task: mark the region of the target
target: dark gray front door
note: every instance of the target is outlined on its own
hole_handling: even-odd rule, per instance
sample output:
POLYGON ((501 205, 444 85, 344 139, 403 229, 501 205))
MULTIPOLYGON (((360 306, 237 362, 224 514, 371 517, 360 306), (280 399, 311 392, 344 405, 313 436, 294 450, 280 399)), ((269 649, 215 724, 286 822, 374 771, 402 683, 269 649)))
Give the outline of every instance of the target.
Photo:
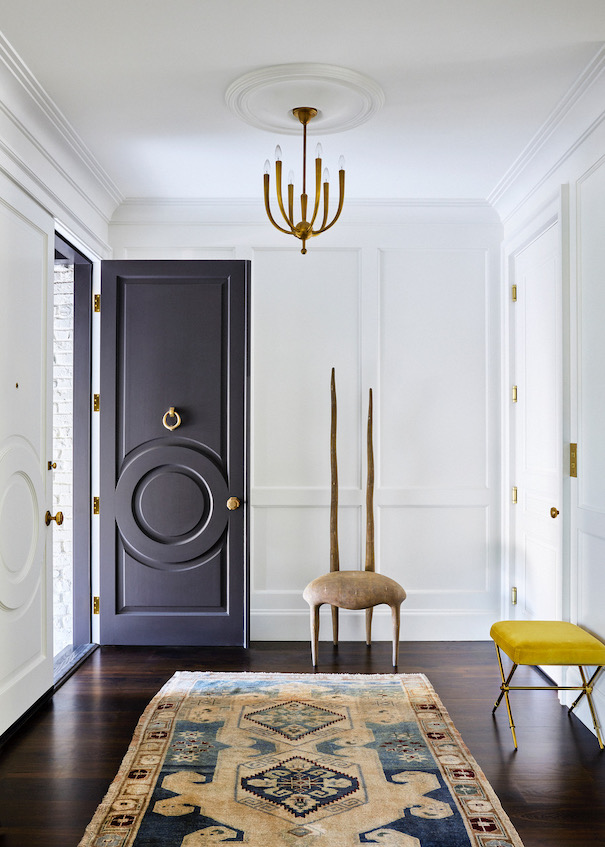
POLYGON ((246 645, 248 636, 247 430, 248 389, 248 318, 249 262, 240 261, 152 261, 122 260, 102 262, 101 313, 101 473, 100 504, 101 562, 100 619, 101 643, 155 645, 246 645))

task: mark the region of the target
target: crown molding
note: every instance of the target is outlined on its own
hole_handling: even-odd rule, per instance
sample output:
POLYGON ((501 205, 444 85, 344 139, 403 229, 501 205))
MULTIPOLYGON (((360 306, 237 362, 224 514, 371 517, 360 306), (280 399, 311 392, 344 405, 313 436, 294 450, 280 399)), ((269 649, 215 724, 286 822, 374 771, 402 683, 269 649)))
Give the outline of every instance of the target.
MULTIPOLYGON (((583 97, 605 70, 605 46, 602 45, 565 95, 558 103, 540 128, 489 194, 486 201, 496 207, 499 202, 543 149, 583 97)), ((582 136, 560 156, 555 166, 549 170, 549 174, 558 167, 576 150, 579 145, 603 120, 605 113, 594 122, 582 136)))
MULTIPOLYGON (((76 132, 60 110, 4 36, 0 32, 0 60, 31 99, 53 128, 84 165, 94 179, 115 205, 119 205, 124 199, 123 195, 76 132)), ((65 178, 66 172, 39 142, 24 126, 12 112, 4 106, 4 111, 44 156, 65 178)), ((70 180, 73 187, 78 187, 74 181, 70 180)), ((79 189, 81 194, 86 195, 79 189)))
MULTIPOLYGON (((493 209, 492 204, 487 200, 479 198, 351 198, 346 200, 347 206, 360 207, 410 208, 419 207, 441 208, 446 207, 493 209)), ((225 207, 236 206, 243 206, 264 208, 262 198, 217 198, 187 197, 183 198, 175 197, 127 197, 122 201, 121 206, 147 206, 151 207, 172 206, 206 207, 219 206, 225 207)))

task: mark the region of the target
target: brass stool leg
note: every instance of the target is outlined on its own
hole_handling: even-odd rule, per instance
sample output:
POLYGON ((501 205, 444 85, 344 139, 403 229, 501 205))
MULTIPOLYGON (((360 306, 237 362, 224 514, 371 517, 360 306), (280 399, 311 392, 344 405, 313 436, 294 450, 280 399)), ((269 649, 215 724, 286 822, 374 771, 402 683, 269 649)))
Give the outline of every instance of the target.
POLYGON ((599 666, 588 681, 587 680, 583 666, 578 666, 581 675, 583 686, 581 693, 569 709, 570 714, 580 701, 584 695, 586 695, 600 749, 604 749, 603 741, 600 730, 600 727, 592 698, 593 683, 603 667, 599 666))
POLYGON ((513 739, 515 750, 518 749, 516 734, 509 697, 509 684, 518 665, 514 663, 507 679, 505 676, 501 658, 500 650, 497 644, 495 644, 496 650, 502 681, 501 692, 492 710, 492 714, 494 714, 504 696, 508 714, 510 727, 513 739))

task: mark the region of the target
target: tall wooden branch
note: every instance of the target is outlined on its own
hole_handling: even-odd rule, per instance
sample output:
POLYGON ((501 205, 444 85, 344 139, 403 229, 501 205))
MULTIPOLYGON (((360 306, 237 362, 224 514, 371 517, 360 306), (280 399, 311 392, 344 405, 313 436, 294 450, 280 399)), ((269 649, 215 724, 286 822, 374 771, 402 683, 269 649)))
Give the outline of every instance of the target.
POLYGON ((374 483, 374 467, 373 444, 373 413, 372 388, 369 391, 369 402, 367 428, 367 478, 366 501, 366 546, 365 571, 375 571, 374 528, 373 501, 374 483))
POLYGON ((330 503, 330 571, 339 571, 338 525, 338 478, 336 444, 337 424, 337 406, 335 380, 335 369, 332 367, 331 380, 331 428, 330 451, 331 482, 330 503))

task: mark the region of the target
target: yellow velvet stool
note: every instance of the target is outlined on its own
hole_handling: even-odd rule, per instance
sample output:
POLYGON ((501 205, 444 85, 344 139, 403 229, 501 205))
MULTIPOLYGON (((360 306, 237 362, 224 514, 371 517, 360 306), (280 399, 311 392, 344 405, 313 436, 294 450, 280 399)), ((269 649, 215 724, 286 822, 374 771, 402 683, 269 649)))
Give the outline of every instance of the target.
POLYGON ((592 695, 595 680, 605 664, 605 644, 576 625, 560 621, 500 621, 491 626, 490 635, 495 644, 502 681, 501 692, 493 708, 494 713, 504 697, 506 703, 515 749, 517 749, 517 741, 508 692, 514 690, 580 690, 580 694, 569 709, 570 713, 585 695, 586 696, 600 748, 604 747, 592 695), (518 665, 576 665, 579 669, 583 685, 576 686, 511 686, 510 682, 518 665), (500 650, 504 651, 514 665, 506 678, 504 671, 500 650), (588 680, 584 666, 596 667, 592 675, 588 680))

